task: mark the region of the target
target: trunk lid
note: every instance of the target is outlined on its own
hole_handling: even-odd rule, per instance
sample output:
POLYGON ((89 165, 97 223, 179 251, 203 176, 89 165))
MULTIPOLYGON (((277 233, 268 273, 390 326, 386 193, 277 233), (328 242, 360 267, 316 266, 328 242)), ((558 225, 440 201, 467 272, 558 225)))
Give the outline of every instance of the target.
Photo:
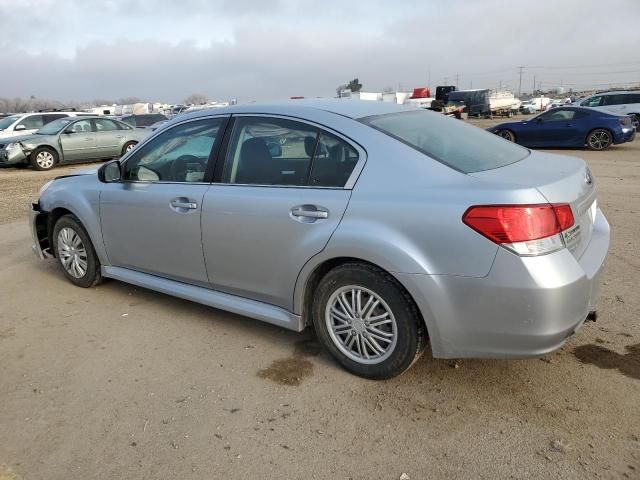
POLYGON ((574 226, 563 232, 565 244, 572 254, 579 259, 589 244, 593 229, 593 223, 597 206, 596 199, 595 182, 585 162, 579 158, 556 155, 540 152, 532 152, 530 156, 518 162, 500 168, 469 174, 476 178, 494 182, 535 188, 546 198, 549 203, 570 203, 574 218, 574 226))

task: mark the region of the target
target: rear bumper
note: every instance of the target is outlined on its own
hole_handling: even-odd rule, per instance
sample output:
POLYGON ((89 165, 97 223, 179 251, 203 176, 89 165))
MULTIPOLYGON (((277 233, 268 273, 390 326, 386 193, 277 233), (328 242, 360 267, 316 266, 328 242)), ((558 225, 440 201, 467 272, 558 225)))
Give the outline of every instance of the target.
POLYGON ((631 126, 627 128, 622 128, 619 134, 615 136, 614 141, 617 144, 622 143, 629 142, 634 140, 636 135, 636 129, 631 126))
POLYGON ((501 248, 487 277, 477 278, 443 275, 421 275, 397 274, 397 278, 404 284, 418 304, 427 323, 433 355, 442 358, 522 358, 542 356, 561 347, 569 336, 581 326, 589 312, 595 309, 600 289, 602 269, 609 245, 609 226, 602 212, 598 209, 590 244, 578 260, 566 249, 547 255, 535 257, 519 257, 501 248))

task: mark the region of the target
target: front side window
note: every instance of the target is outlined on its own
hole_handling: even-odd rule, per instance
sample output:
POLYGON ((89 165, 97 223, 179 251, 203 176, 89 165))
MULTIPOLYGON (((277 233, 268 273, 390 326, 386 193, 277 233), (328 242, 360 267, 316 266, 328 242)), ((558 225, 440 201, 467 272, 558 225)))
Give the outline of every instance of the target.
POLYGON ((555 109, 537 117, 547 122, 562 121, 570 120, 574 118, 575 111, 571 110, 555 109))
POLYGON ((365 117, 359 120, 364 123, 448 166, 464 173, 478 172, 501 167, 517 162, 529 156, 529 150, 516 144, 505 141, 499 137, 479 128, 437 113, 419 110, 365 117))
POLYGON ((593 107, 597 107, 602 105, 603 97, 604 96, 599 96, 595 97, 592 97, 588 99, 582 103, 582 106, 593 107))
POLYGON ((213 146, 224 120, 220 118, 193 121, 179 125, 163 132, 143 146, 123 164, 123 180, 128 181, 173 182, 203 182, 213 146))
POLYGON ((66 127, 74 121, 71 118, 67 117, 61 119, 53 121, 37 131, 36 134, 43 135, 51 135, 56 134, 63 130, 66 127))
POLYGON ((16 127, 24 126, 24 129, 27 130, 40 129, 43 125, 43 115, 30 115, 21 121, 16 127))
POLYGON ((92 131, 91 120, 80 120, 72 124, 66 131, 72 133, 76 134, 87 133, 91 133, 92 131))
POLYGON ((255 185, 332 187, 339 188, 344 187, 358 160, 358 153, 353 147, 336 136, 304 123, 283 119, 263 117, 238 117, 235 123, 225 165, 223 181, 232 184, 255 185))

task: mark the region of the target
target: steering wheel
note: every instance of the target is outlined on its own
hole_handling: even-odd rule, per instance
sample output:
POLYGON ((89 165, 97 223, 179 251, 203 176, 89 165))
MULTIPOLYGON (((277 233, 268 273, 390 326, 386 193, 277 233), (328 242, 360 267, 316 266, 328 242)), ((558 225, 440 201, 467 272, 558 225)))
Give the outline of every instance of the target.
POLYGON ((172 181, 186 181, 186 176, 189 170, 188 165, 198 164, 198 172, 205 172, 205 164, 203 160, 193 155, 183 155, 176 158, 171 164, 170 170, 172 181))

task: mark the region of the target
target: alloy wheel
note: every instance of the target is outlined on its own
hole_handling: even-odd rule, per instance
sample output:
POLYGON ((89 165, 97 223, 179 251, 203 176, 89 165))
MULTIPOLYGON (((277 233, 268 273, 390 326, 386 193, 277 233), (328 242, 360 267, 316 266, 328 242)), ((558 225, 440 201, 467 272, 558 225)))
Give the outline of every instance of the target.
POLYGON ((395 318, 387 303, 376 293, 366 288, 355 285, 349 285, 337 289, 329 298, 325 312, 325 320, 330 337, 341 352, 354 361, 364 364, 376 364, 382 362, 390 356, 397 344, 398 330, 395 318))
POLYGON ((611 135, 607 131, 603 130, 599 130, 590 134, 588 139, 588 143, 591 148, 595 150, 603 150, 607 148, 611 143, 611 135))
POLYGON ((72 228, 63 227, 58 234, 57 243, 57 249, 58 257, 65 271, 75 278, 83 278, 87 271, 88 263, 87 251, 79 235, 72 228))
POLYGON ((515 140, 515 137, 513 133, 511 131, 507 130, 500 130, 498 133, 499 136, 503 138, 512 142, 516 141, 515 140))
POLYGON ((52 167, 54 163, 54 157, 52 153, 47 151, 39 151, 36 157, 36 162, 40 168, 44 169, 48 169, 52 167))
POLYGON ((131 143, 127 145, 125 149, 125 153, 127 153, 133 149, 136 145, 135 143, 131 143))

